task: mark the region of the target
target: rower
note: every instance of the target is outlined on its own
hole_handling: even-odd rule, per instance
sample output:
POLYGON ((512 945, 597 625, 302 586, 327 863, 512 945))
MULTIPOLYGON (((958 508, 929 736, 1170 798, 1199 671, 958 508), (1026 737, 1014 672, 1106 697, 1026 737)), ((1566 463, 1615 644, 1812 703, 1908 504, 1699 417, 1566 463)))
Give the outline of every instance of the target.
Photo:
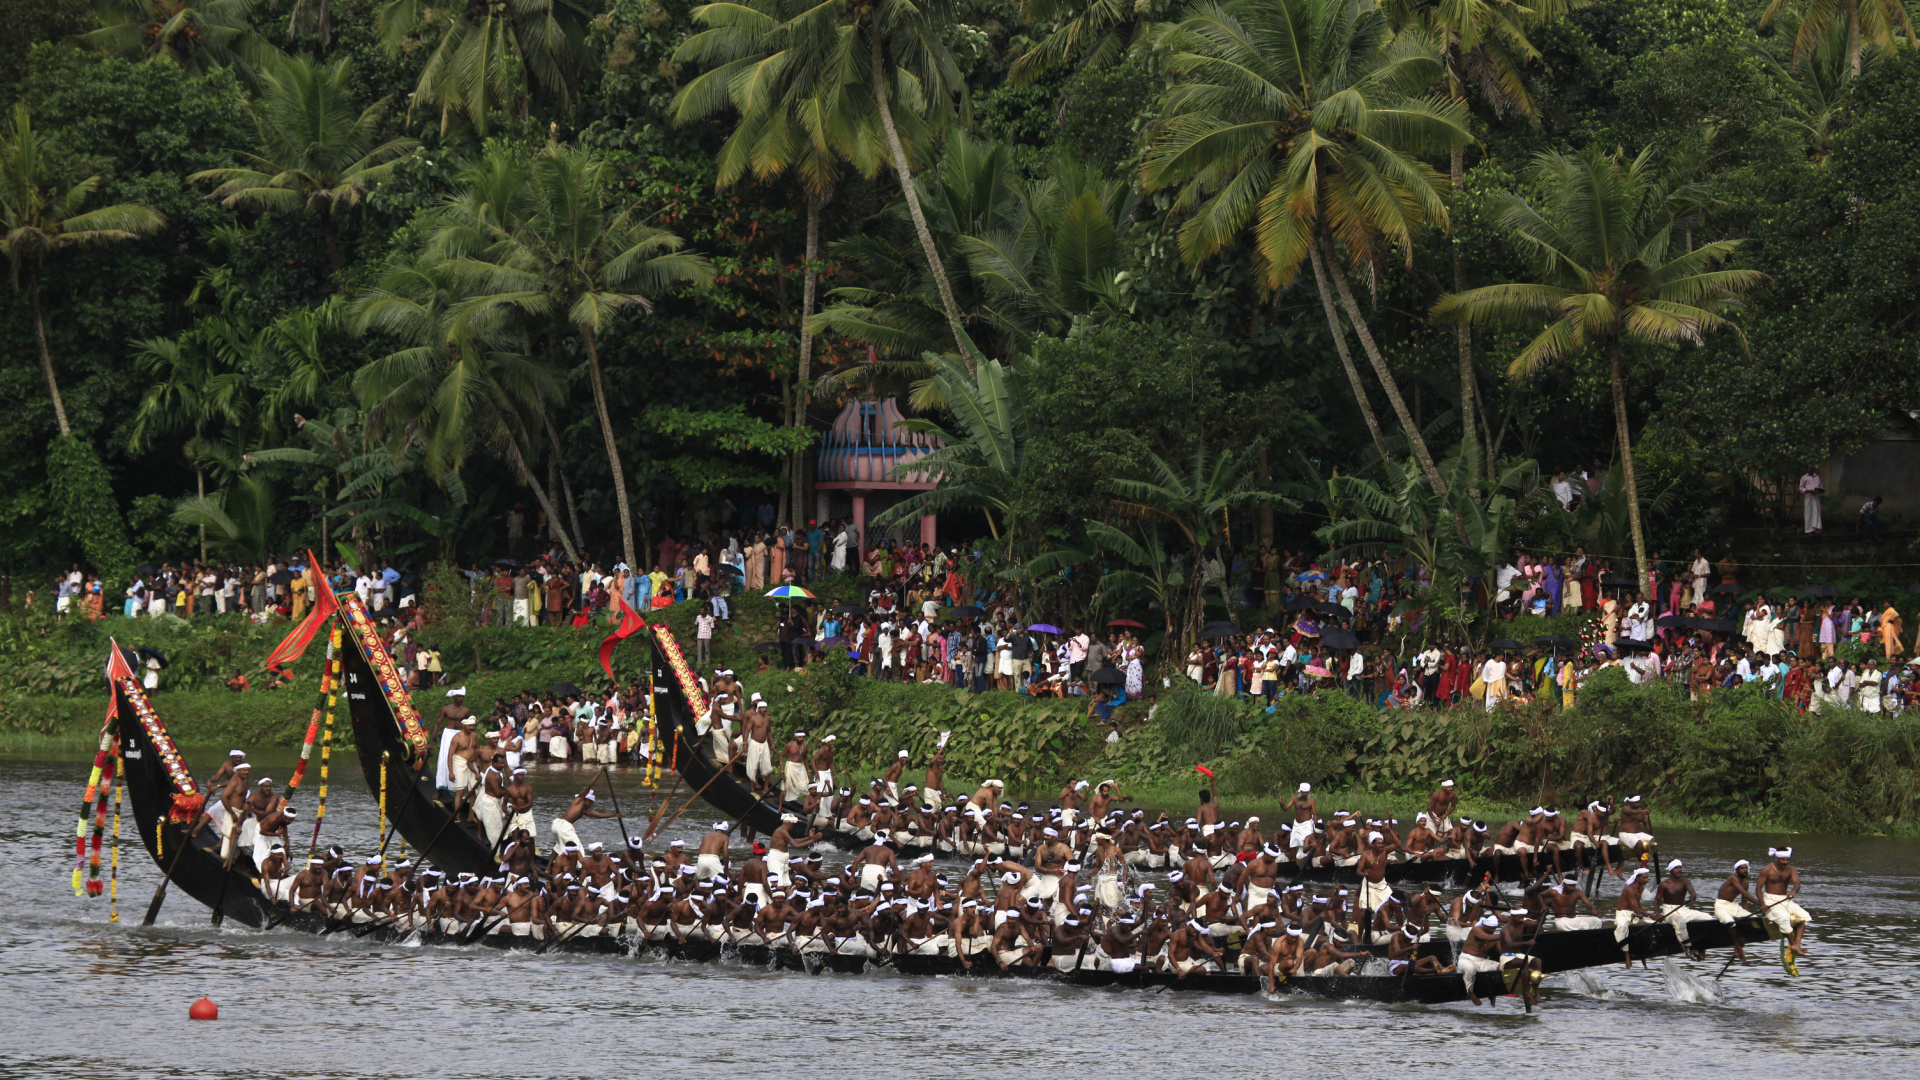
POLYGON ((1692 946, 1688 924, 1695 921, 1711 921, 1711 917, 1688 906, 1696 897, 1692 882, 1682 875, 1683 861, 1676 858, 1667 863, 1667 877, 1661 881, 1656 891, 1660 918, 1674 927, 1679 944, 1687 949, 1690 956, 1697 960, 1704 956, 1704 951, 1692 946))
POLYGON ((1191 972, 1204 969, 1224 955, 1223 950, 1214 944, 1207 926, 1194 919, 1189 919, 1174 930, 1167 943, 1167 958, 1178 980, 1183 980, 1191 972))
POLYGON ((1311 793, 1311 784, 1302 782, 1288 805, 1294 816, 1293 825, 1289 835, 1290 845, 1294 851, 1296 860, 1305 861, 1302 851, 1316 833, 1317 808, 1311 793))
POLYGON ((1630 928, 1634 925, 1656 921, 1643 905, 1643 879, 1651 874, 1644 866, 1636 869, 1627 879, 1616 906, 1614 935, 1622 950, 1625 967, 1630 969, 1632 960, 1628 941, 1630 928))
POLYGON ((887 836, 876 832, 871 843, 858 854, 849 868, 850 873, 857 875, 858 888, 875 892, 883 881, 897 872, 895 853, 887 845, 887 836))
POLYGON ((1537 1003, 1539 983, 1545 978, 1540 957, 1533 955, 1540 923, 1529 919, 1530 913, 1527 909, 1517 908, 1509 911, 1507 920, 1501 931, 1501 953, 1500 968, 1501 972, 1517 971, 1517 979, 1524 1002, 1529 1008, 1537 1003))
POLYGON ((551 822, 551 830, 556 850, 568 843, 580 847, 580 840, 575 824, 583 818, 611 819, 617 816, 612 813, 599 811, 592 808, 597 798, 591 785, 571 799, 567 808, 551 822))
POLYGON ((1352 942, 1337 929, 1332 929, 1322 939, 1318 948, 1312 951, 1302 965, 1315 976, 1344 976, 1353 974, 1356 960, 1367 958, 1371 953, 1364 949, 1349 951, 1340 947, 1352 942))
POLYGON ((1759 879, 1763 915, 1787 940, 1793 956, 1804 957, 1808 955, 1802 944, 1804 929, 1810 920, 1809 914, 1794 901, 1801 887, 1797 869, 1791 865, 1792 847, 1768 850, 1772 861, 1760 872, 1759 879))
POLYGON ((1390 895, 1390 889, 1384 879, 1387 866, 1387 850, 1383 834, 1376 830, 1368 833, 1365 847, 1361 853, 1356 868, 1360 884, 1357 907, 1360 911, 1371 912, 1380 907, 1390 895))
POLYGON ((1655 845, 1656 841, 1651 833, 1650 810, 1639 795, 1627 797, 1621 811, 1618 834, 1624 857, 1634 861, 1641 861, 1649 848, 1655 845))
POLYGON ((256 867, 260 865, 276 843, 284 848, 288 840, 289 827, 297 816, 296 810, 283 798, 274 799, 273 808, 265 813, 258 821, 254 842, 256 867))
MULTIPOLYGON (((810 790, 815 790, 816 786, 809 780, 808 767, 807 731, 795 731, 783 748, 782 804, 806 800, 810 790)), ((828 791, 830 787, 818 787, 818 791, 828 791)))
POLYGON ((1730 874, 1720 885, 1714 904, 1714 915, 1719 922, 1729 926, 1736 959, 1745 963, 1744 945, 1737 931, 1732 930, 1732 924, 1749 913, 1745 905, 1762 906, 1762 902, 1756 897, 1749 878, 1750 862, 1743 858, 1735 862, 1730 874))
POLYGON ((992 956, 1003 971, 1015 966, 1032 968, 1037 967, 1050 936, 1043 902, 1036 898, 1031 898, 1017 916, 1007 918, 994 930, 991 941, 992 956))
POLYGON ((1078 811, 1080 795, 1090 787, 1089 781, 1079 780, 1067 784, 1060 792, 1057 799, 1060 809, 1060 823, 1063 828, 1072 829, 1078 824, 1078 811))
POLYGON ((696 858, 697 877, 703 882, 725 874, 732 823, 725 821, 716 821, 710 830, 702 837, 696 858))
POLYGON ((745 745, 745 778, 757 795, 763 796, 770 791, 774 772, 770 743, 772 723, 770 712, 764 701, 760 701, 744 715, 742 726, 742 734, 745 745))
POLYGON ((1455 781, 1446 778, 1430 796, 1426 811, 1426 817, 1430 826, 1435 832, 1444 834, 1452 828, 1451 816, 1458 803, 1455 781))
POLYGON ((1603 922, 1591 900, 1578 886, 1578 873, 1571 873, 1560 877, 1552 887, 1539 891, 1538 901, 1544 908, 1544 914, 1551 916, 1553 929, 1564 931, 1601 929, 1603 922), (1590 914, 1578 915, 1579 907, 1584 904, 1590 914))
MULTIPOLYGON (((452 724, 457 730, 448 747, 449 784, 454 796, 454 812, 456 817, 464 819, 469 801, 478 778, 474 765, 479 749, 476 733, 477 720, 463 707, 463 697, 455 697, 454 703, 444 707, 441 712, 442 721, 452 724)), ((450 692, 450 696, 462 694, 464 690, 450 692)))
POLYGON ((833 770, 836 736, 830 734, 824 737, 812 756, 812 766, 815 773, 815 780, 825 791, 834 788, 833 770))
POLYGON ((1422 936, 1412 922, 1408 922, 1389 937, 1387 946, 1388 974, 1394 976, 1403 976, 1410 962, 1415 974, 1428 975, 1453 973, 1453 965, 1442 965, 1437 957, 1429 955, 1423 956, 1418 953, 1422 936))
POLYGON ((889 801, 896 803, 900 800, 900 780, 910 760, 910 753, 906 750, 900 750, 879 781, 884 788, 889 801))
POLYGON ((326 860, 318 856, 309 857, 306 868, 293 877, 284 899, 290 899, 294 910, 311 910, 320 899, 328 873, 325 867, 326 860))
POLYGON ((474 813, 482 825, 483 837, 490 850, 497 850, 505 831, 505 819, 503 811, 506 785, 501 766, 490 760, 482 768, 479 785, 474 801, 474 813))
POLYGON ((269 843, 267 852, 257 860, 263 892, 271 903, 286 903, 292 879, 289 875, 290 867, 284 843, 279 841, 269 843))
POLYGON ((504 809, 508 815, 505 825, 506 835, 511 836, 524 832, 529 840, 537 833, 532 811, 534 792, 528 777, 528 770, 523 767, 516 767, 511 770, 508 781, 502 790, 504 809))
POLYGON ((1495 958, 1495 952, 1501 944, 1502 924, 1498 916, 1489 912, 1474 922, 1464 938, 1456 964, 1456 970, 1461 974, 1470 1001, 1475 1005, 1482 1004, 1476 989, 1476 976, 1483 971, 1499 971, 1501 962, 1495 958))
POLYGON ((1612 838, 1608 836, 1612 806, 1603 799, 1591 802, 1576 817, 1570 836, 1570 848, 1575 854, 1576 865, 1590 865, 1590 857, 1586 856, 1583 849, 1598 848, 1605 870, 1617 878, 1621 872, 1614 868, 1611 857, 1612 838))

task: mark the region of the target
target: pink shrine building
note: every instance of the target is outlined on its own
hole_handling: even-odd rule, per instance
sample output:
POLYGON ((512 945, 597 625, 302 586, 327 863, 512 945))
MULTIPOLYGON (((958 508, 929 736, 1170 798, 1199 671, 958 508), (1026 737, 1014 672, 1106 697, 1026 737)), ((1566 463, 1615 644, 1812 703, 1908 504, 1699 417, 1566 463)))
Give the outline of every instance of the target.
MULTIPOLYGON (((936 487, 933 478, 924 473, 896 471, 898 466, 909 464, 944 444, 935 436, 906 431, 897 426, 904 418, 897 399, 857 399, 846 404, 823 436, 819 451, 816 476, 816 518, 823 521, 840 515, 833 492, 846 492, 852 506, 846 515, 855 523, 863 555, 870 545, 866 521, 870 510, 875 513, 915 493, 936 487), (880 504, 869 507, 870 497, 880 504)), ((889 531, 886 535, 910 542, 937 545, 937 514, 920 517, 917 538, 912 536, 910 526, 889 531)))

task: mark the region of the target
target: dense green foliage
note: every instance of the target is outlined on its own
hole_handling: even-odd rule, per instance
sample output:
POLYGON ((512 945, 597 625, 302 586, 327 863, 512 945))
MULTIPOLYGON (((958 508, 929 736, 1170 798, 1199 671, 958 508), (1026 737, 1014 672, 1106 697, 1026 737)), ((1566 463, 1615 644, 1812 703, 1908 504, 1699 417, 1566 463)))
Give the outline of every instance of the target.
MULTIPOLYGON (((1884 4, 1854 57, 1844 19, 1807 22, 1753 0, 1610 0, 1569 9, 1490 6, 1465 29, 1420 5, 1348 6, 1323 0, 1109 6, 954 0, 909 17, 876 7, 888 91, 874 95, 865 11, 763 5, 768 18, 840 19, 849 36, 832 48, 787 27, 824 67, 771 73, 758 97, 738 87, 689 112, 674 102, 704 72, 782 40, 769 24, 702 22, 685 0, 615 0, 440 15, 420 5, 363 0, 287 11, 229 3, 167 6, 185 19, 159 31, 144 6, 11 3, 0 81, 76 177, 97 173, 86 207, 148 207, 166 223, 151 235, 75 248, 36 265, 51 363, 74 432, 104 463, 68 501, 27 289, 0 290, 0 386, 17 405, 0 425, 0 565, 36 577, 78 559, 101 571, 196 554, 197 533, 167 521, 175 503, 199 490, 264 508, 235 554, 319 544, 325 532, 397 558, 495 555, 513 503, 552 505, 577 549, 610 559, 707 519, 723 503, 778 499, 783 520, 810 516, 803 437, 768 437, 783 426, 819 427, 853 388, 901 389, 926 373, 922 350, 951 350, 943 291, 986 356, 1032 355, 1031 450, 1013 484, 1024 558, 1083 537, 1118 479, 1231 442, 1277 486, 1295 481, 1295 450, 1322 480, 1412 453, 1436 488, 1451 448, 1556 470, 1619 454, 1605 363, 1507 370, 1543 324, 1476 331, 1464 370, 1455 332, 1426 314, 1449 291, 1529 280, 1528 248, 1502 221, 1549 193, 1535 155, 1618 151, 1688 198, 1670 210, 1669 253, 1713 252, 1752 289, 1724 313, 1744 335, 1675 333, 1627 340, 1621 396, 1643 507, 1677 484, 1690 495, 1645 521, 1649 549, 1678 549, 1773 507, 1762 485, 1895 429, 1920 387, 1920 332, 1907 317, 1920 247, 1920 58, 1884 4), (345 313, 354 300, 431 248, 475 161, 533 161, 551 143, 597 157, 596 199, 697 252, 714 276, 659 281, 645 303, 606 306, 590 338, 556 309, 523 302, 490 347, 524 352, 552 383, 520 417, 479 416, 448 459, 446 423, 379 423, 394 384, 361 373, 408 342, 345 313), (1323 77, 1301 83, 1346 105, 1274 104, 1321 134, 1319 200, 1274 217, 1245 200, 1294 143, 1224 149, 1201 134, 1248 112, 1249 88, 1221 75, 1234 28, 1290 21, 1374 76, 1343 99, 1323 77), (246 387, 252 408, 136 433, 137 404, 168 376, 140 358, 169 342, 246 387), (726 165, 722 150, 744 116, 790 116, 814 156, 760 139, 751 169, 726 165), (819 272, 818 336, 801 386, 802 291, 807 270, 819 272), (916 174, 910 215, 879 118, 885 102, 916 174), (341 432, 340 455, 313 457, 302 418, 341 432), (1319 214, 1331 215, 1323 276, 1306 265, 1319 214), (838 87, 837 114, 805 112, 821 86, 838 87), (822 251, 803 258, 810 189, 822 251), (1454 123, 1473 135, 1448 183, 1454 123)), ((1311 547, 1330 506, 1278 507, 1275 542, 1311 547)), ((499 266, 531 258, 534 220, 501 222, 517 251, 470 249, 499 266)), ((451 302, 525 286, 467 275, 451 302)), ((1300 76, 1276 66, 1246 77, 1276 88, 1300 76)), ((1532 534, 1526 507, 1500 537, 1532 534)))

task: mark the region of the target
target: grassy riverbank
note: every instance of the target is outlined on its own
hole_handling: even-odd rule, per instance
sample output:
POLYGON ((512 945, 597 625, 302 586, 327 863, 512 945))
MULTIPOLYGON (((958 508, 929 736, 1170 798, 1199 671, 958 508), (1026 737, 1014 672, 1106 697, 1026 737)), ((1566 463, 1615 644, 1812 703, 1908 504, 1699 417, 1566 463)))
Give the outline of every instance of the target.
MULTIPOLYGON (((755 670, 770 655, 753 647, 771 639, 775 604, 746 597, 716 641, 712 667, 730 667, 774 705, 777 728, 836 734, 842 776, 875 776, 903 748, 922 764, 947 730, 949 790, 995 776, 1029 799, 1051 799, 1069 778, 1116 779, 1144 805, 1191 807, 1203 764, 1216 775, 1207 783, 1233 814, 1280 821, 1282 803, 1300 781, 1315 783, 1322 808, 1410 818, 1441 779, 1454 778, 1469 813, 1501 821, 1540 801, 1571 811, 1595 796, 1647 795, 1666 824, 1710 829, 1920 835, 1920 717, 1833 710, 1805 717, 1754 689, 1721 691, 1702 704, 1665 682, 1636 686, 1612 671, 1583 688, 1576 710, 1540 703, 1487 713, 1473 708, 1380 713, 1344 695, 1285 696, 1272 708, 1221 699, 1180 683, 1157 691, 1160 707, 1149 722, 1145 702, 1118 709, 1120 739, 1087 717, 1084 700, 1037 701, 1002 691, 973 696, 944 686, 881 684, 823 662, 802 673, 755 670)), ((107 635, 164 651, 170 661, 154 703, 186 746, 296 747, 312 714, 320 648, 297 665, 294 688, 233 694, 219 687, 234 667, 252 667, 285 632, 285 624, 165 620, 90 624, 0 616, 0 752, 42 753, 91 747, 106 703, 99 673, 107 635)), ((471 707, 484 714, 497 699, 560 682, 605 686, 596 653, 605 628, 502 629, 474 627, 467 611, 450 610, 419 637, 442 650, 471 707)), ((693 604, 658 611, 691 647, 693 604)), ((630 645, 616 654, 616 668, 636 672, 641 652, 630 645)), ((422 712, 437 711, 440 689, 422 694, 422 712)), ((337 746, 352 738, 343 717, 334 730, 337 746)))

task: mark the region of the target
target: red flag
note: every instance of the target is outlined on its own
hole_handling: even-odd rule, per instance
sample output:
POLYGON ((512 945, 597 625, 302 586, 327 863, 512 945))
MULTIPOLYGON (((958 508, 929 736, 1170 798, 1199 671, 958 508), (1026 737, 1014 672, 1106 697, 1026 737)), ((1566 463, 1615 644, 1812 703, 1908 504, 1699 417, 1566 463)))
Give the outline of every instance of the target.
POLYGON ((135 673, 126 661, 125 655, 114 639, 110 638, 110 656, 106 673, 110 681, 122 678, 133 678, 135 673))
POLYGON ((1213 771, 1202 765, 1195 765, 1196 771, 1197 771, 1205 775, 1211 779, 1216 777, 1213 771))
POLYGON ((624 598, 616 591, 612 597, 612 602, 622 614, 622 620, 618 629, 604 639, 600 649, 600 661, 610 680, 617 685, 617 681, 611 667, 611 656, 618 643, 646 626, 646 621, 625 602, 624 598))
POLYGON ((317 631, 338 608, 338 601, 326 583, 317 562, 309 550, 308 574, 313 590, 313 609, 267 657, 263 665, 267 671, 279 674, 283 665, 299 659, 317 631))

